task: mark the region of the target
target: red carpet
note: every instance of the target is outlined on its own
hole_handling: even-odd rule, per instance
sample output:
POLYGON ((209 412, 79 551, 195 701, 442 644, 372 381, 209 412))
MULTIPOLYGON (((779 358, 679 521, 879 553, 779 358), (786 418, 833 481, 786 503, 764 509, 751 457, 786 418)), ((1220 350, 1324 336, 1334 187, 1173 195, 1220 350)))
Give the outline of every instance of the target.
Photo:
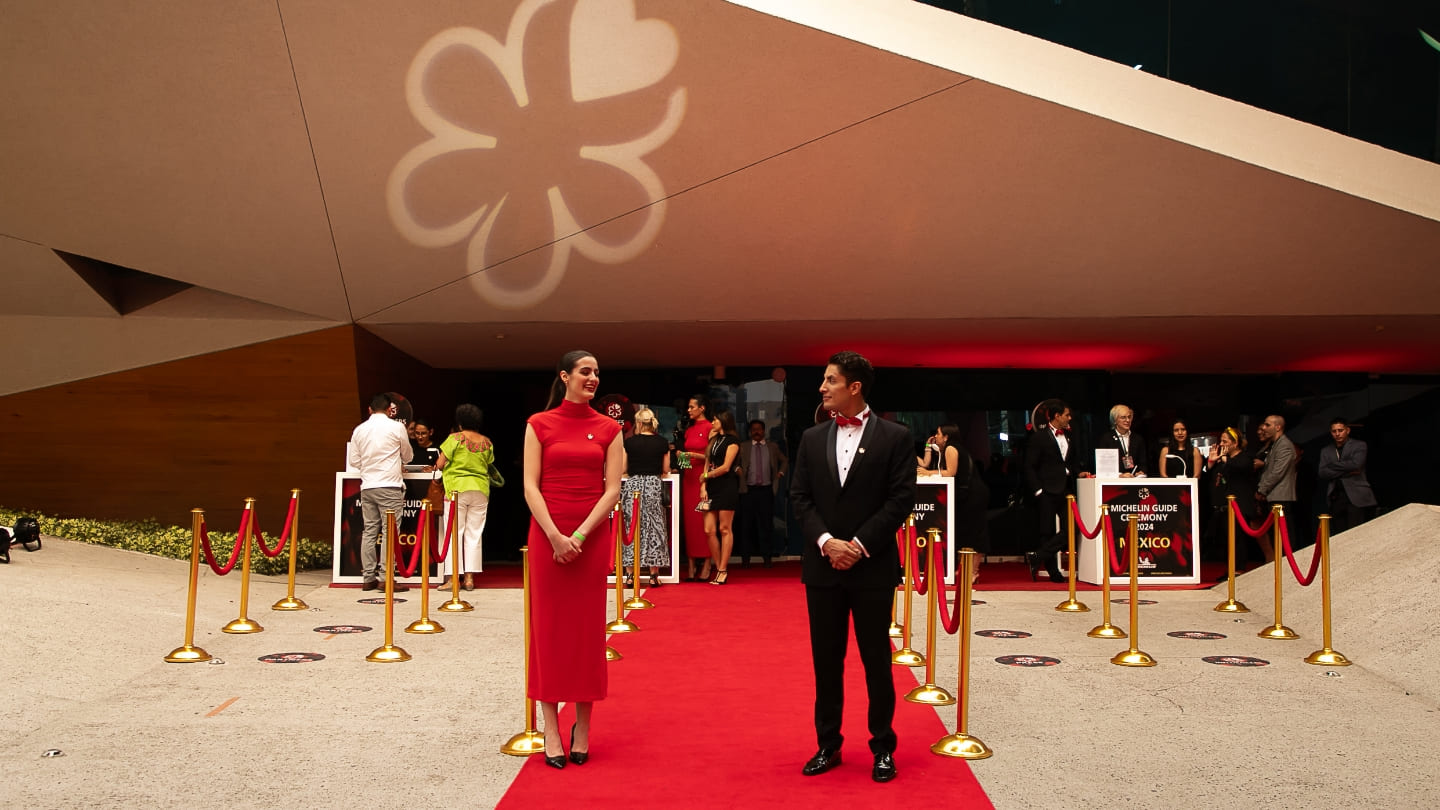
MULTIPOLYGON (((899 697, 896 716, 898 778, 888 785, 871 782, 863 673, 853 642, 847 661, 844 764, 818 777, 802 777, 799 769, 816 748, 812 720, 813 688, 803 590, 796 567, 735 569, 728 585, 687 584, 665 585, 644 594, 657 608, 628 613, 641 632, 613 636, 610 642, 625 658, 610 664, 609 698, 596 705, 588 764, 559 771, 547 767, 540 756, 531 756, 498 806, 504 808, 628 806, 705 808, 783 806, 790 808, 899 805, 915 794, 942 798, 946 807, 993 807, 964 761, 930 754, 928 747, 947 732, 935 709, 905 702, 902 695, 918 683, 909 668, 893 667, 899 697)), ((567 743, 574 710, 567 706, 560 716, 567 743)), ((953 726, 953 706, 938 710, 953 726)))

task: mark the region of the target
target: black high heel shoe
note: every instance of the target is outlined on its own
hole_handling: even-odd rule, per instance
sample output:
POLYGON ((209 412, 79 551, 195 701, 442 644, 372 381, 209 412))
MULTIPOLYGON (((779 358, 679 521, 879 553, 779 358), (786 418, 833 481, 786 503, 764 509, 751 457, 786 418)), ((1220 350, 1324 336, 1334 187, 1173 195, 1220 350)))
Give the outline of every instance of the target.
POLYGON ((563 739, 562 741, 562 754, 556 756, 544 755, 544 759, 547 766, 557 769, 564 769, 566 766, 566 756, 563 752, 563 739))
POLYGON ((571 741, 572 749, 569 755, 569 761, 578 766, 584 765, 588 760, 588 750, 583 752, 574 750, 574 736, 577 723, 572 725, 572 730, 571 741))

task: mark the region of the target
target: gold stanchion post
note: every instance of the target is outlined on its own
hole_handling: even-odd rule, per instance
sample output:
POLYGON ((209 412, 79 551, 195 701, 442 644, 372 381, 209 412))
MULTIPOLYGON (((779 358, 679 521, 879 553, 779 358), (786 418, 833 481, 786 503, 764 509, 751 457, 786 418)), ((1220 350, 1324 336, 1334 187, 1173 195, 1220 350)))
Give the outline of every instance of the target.
MULTIPOLYGON (((474 610, 474 606, 460 598, 460 572, 464 565, 463 552, 463 546, 458 535, 452 535, 450 539, 450 546, 448 550, 451 572, 451 598, 436 609, 441 612, 469 612, 474 610)), ((458 501, 458 493, 452 492, 448 498, 450 509, 451 521, 456 513, 458 501)))
POLYGON ((1284 552, 1281 537, 1282 523, 1285 519, 1283 505, 1276 504, 1271 506, 1274 519, 1272 529, 1274 580, 1274 623, 1259 632, 1257 637, 1278 640, 1290 640, 1300 638, 1299 634, 1284 625, 1282 621, 1282 598, 1283 594, 1282 575, 1284 552))
POLYGON ((309 606, 302 600, 295 596, 296 569, 299 539, 298 520, 299 501, 300 489, 292 489, 292 501, 294 505, 291 521, 287 529, 290 537, 288 568, 287 596, 272 605, 271 609, 277 611, 288 611, 307 610, 309 606))
POLYGON ((924 665, 926 661, 925 657, 911 647, 912 609, 913 587, 915 573, 914 569, 913 552, 909 549, 909 545, 920 545, 924 542, 914 534, 915 515, 913 513, 907 522, 907 529, 904 565, 904 623, 902 627, 902 647, 892 653, 892 664, 901 666, 914 667, 924 665))
POLYGON ((1235 495, 1227 495, 1228 535, 1228 571, 1227 600, 1219 604, 1213 610, 1217 612, 1240 613, 1247 613, 1251 611, 1246 606, 1235 599, 1236 555, 1236 521, 1234 507, 1235 495))
POLYGON ((429 603, 429 556, 428 549, 430 538, 430 515, 428 509, 422 509, 417 541, 420 545, 420 573, 421 577, 420 600, 421 613, 419 618, 405 628, 405 632, 416 634, 435 634, 445 632, 445 628, 437 622, 432 621, 428 615, 429 603))
POLYGON ((615 550, 615 597, 616 619, 606 624, 606 631, 610 633, 624 633, 637 632, 640 628, 625 617, 624 592, 623 544, 622 539, 623 522, 619 516, 619 511, 618 506, 612 511, 611 516, 615 526, 614 534, 615 550))
POLYGON ((630 547, 632 551, 632 573, 633 579, 632 598, 624 602, 623 606, 627 609, 652 609, 654 604, 640 595, 641 569, 640 556, 640 492, 635 492, 632 499, 632 513, 630 536, 630 547))
POLYGON ((978 552, 967 548, 960 551, 961 567, 961 579, 956 608, 963 611, 961 615, 958 671, 956 732, 943 737, 931 746, 932 753, 943 756, 974 760, 989 758, 994 752, 981 740, 968 734, 968 693, 970 673, 971 599, 972 590, 971 581, 978 562, 978 552))
POLYGON ((254 498, 246 498, 244 508, 248 519, 242 521, 246 526, 246 532, 241 545, 243 554, 239 611, 238 617, 222 627, 222 632, 234 634, 249 634, 263 631, 263 627, 258 623, 248 618, 248 595, 251 567, 251 556, 252 540, 255 530, 254 498))
POLYGON ((212 656, 204 649, 194 646, 194 631, 198 585, 198 572, 201 538, 201 529, 204 513, 202 509, 192 509, 192 552, 191 556, 184 643, 164 657, 165 661, 173 663, 192 663, 210 660, 212 656))
POLYGON ((1349 666, 1352 662, 1342 654, 1331 647, 1331 629, 1330 550, 1330 515, 1320 515, 1320 539, 1315 553, 1321 554, 1322 617, 1323 647, 1305 658, 1306 663, 1329 666, 1349 666))
POLYGON ((536 708, 535 701, 528 696, 530 635, 532 631, 530 610, 531 596, 531 586, 528 556, 528 546, 521 548, 523 577, 523 632, 524 648, 522 655, 525 665, 524 687, 527 695, 525 702, 526 723, 525 730, 513 736, 501 746, 501 753, 514 756, 527 756, 544 750, 544 735, 537 729, 536 708))
POLYGON ((394 593, 396 518, 394 510, 385 510, 385 561, 386 571, 385 586, 386 614, 384 644, 365 657, 367 661, 381 663, 403 662, 412 658, 403 648, 393 645, 394 609, 394 593))
MULTIPOLYGON (((905 626, 896 621, 898 604, 904 590, 908 585, 908 574, 901 586, 896 589, 892 597, 891 621, 888 630, 889 638, 904 638, 905 626)), ((908 552, 906 541, 909 529, 913 529, 915 518, 913 513, 907 517, 906 524, 897 531, 897 547, 903 551, 908 552)), ((906 562, 902 563, 902 567, 908 566, 908 556, 906 562)), ((909 619, 907 615, 906 619, 907 623, 909 619)))
POLYGON ((930 705, 950 705, 955 703, 955 697, 934 683, 935 644, 938 631, 938 602, 943 584, 943 576, 939 573, 940 564, 936 560, 941 531, 937 528, 927 529, 928 540, 927 569, 927 621, 925 683, 916 687, 905 695, 905 701, 930 705))
POLYGON ((1111 659, 1112 664, 1134 667, 1149 667, 1157 665, 1155 659, 1138 648, 1139 626, 1138 622, 1139 606, 1138 570, 1138 515, 1130 514, 1125 517, 1129 523, 1127 534, 1129 565, 1130 639, 1131 643, 1128 650, 1118 654, 1111 659))
POLYGON ((1076 552, 1076 531, 1074 515, 1075 505, 1075 495, 1067 495, 1067 514, 1068 536, 1067 566, 1068 572, 1068 599, 1058 605, 1054 609, 1060 612, 1090 612, 1088 606, 1076 599, 1077 587, 1076 552))
POLYGON ((1112 567, 1110 538, 1104 534, 1104 522, 1108 512, 1108 503, 1101 506, 1102 514, 1101 537, 1104 538, 1101 543, 1102 561, 1102 623, 1087 632, 1087 637, 1100 638, 1127 638, 1127 633, 1111 623, 1111 577, 1112 567))

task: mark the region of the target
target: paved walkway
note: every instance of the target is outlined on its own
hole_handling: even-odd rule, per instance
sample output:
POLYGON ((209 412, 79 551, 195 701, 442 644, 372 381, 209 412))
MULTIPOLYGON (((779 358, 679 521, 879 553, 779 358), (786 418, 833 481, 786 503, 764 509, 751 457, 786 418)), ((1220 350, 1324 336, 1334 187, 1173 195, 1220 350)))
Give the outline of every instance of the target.
MULTIPOLYGON (((397 608, 397 640, 415 659, 383 666, 363 660, 383 639, 383 607, 358 603, 359 590, 327 588, 329 572, 306 573, 297 591, 313 610, 286 614, 268 608, 285 593, 283 578, 254 577, 250 614, 266 631, 239 637, 218 630, 238 613, 238 577, 202 576, 196 642, 224 663, 175 665, 161 658, 183 641, 187 564, 48 538, 41 553, 14 552, 14 564, 0 568, 1 673, 9 699, 0 703, 0 807, 165 807, 217 802, 230 806, 491 807, 523 763, 496 752, 522 725, 520 592, 480 589, 464 594, 474 613, 436 616, 448 632, 426 637, 400 632, 418 613, 418 590, 397 608), (284 652, 318 652, 324 661, 267 665, 256 658, 284 652), (374 632, 326 636, 315 626, 369 624, 374 632)), ((1083 632, 1100 621, 1097 593, 1087 614, 1056 614, 1054 593, 989 592, 975 609, 973 630, 1010 629, 1032 633, 1025 639, 974 638, 970 731, 996 750, 994 758, 971 765, 998 807, 1296 807, 1312 805, 1431 808, 1440 765, 1440 641, 1432 627, 1440 599, 1440 509, 1413 505, 1341 537, 1336 544, 1336 647, 1358 663, 1342 670, 1311 666, 1300 659, 1319 646, 1318 587, 1285 586, 1286 623, 1305 637, 1297 641, 1267 641, 1254 636, 1270 619, 1271 568, 1243 576, 1239 597, 1257 612, 1237 617, 1212 612, 1223 592, 1179 591, 1145 594, 1159 603, 1142 609, 1141 647, 1161 662, 1152 669, 1128 669, 1108 663, 1128 642, 1090 639, 1083 632), (1202 655, 1262 657, 1270 666, 1238 669, 1204 663, 1202 655), (1001 655, 1053 656, 1060 665, 1027 669, 995 663, 1001 655), (1228 636, 1203 642, 1166 636, 1170 630, 1207 630, 1228 636)), ((936 683, 954 688, 958 645, 953 636, 940 638, 936 683)), ((799 740, 766 756, 808 757, 811 741, 799 740)), ((1128 627, 1128 608, 1114 604, 1114 623, 1128 627)), ((697 696, 677 716, 693 717, 704 701, 697 696)), ((940 713, 953 726, 953 708, 940 713)))

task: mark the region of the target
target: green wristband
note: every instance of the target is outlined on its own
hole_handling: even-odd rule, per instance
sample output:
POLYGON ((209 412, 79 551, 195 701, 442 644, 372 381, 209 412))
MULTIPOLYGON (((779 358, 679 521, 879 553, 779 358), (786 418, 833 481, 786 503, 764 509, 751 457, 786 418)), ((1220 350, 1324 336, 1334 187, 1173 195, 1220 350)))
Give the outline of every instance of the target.
POLYGON ((578 540, 583 543, 586 539, 584 534, 577 530, 572 533, 572 537, 578 540))

